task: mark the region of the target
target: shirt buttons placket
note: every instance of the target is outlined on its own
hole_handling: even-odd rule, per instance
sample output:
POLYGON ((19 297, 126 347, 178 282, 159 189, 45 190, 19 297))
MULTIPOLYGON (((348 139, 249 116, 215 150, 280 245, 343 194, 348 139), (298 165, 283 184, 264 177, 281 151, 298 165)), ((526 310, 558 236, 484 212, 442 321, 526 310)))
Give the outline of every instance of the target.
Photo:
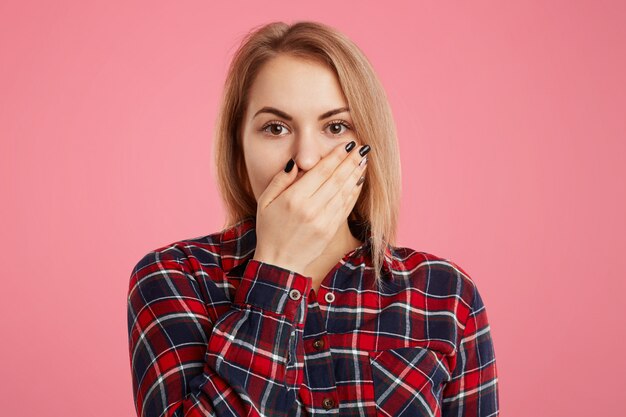
POLYGON ((296 289, 292 289, 289 293, 289 297, 293 300, 297 300, 296 301, 300 299, 301 295, 300 291, 296 289))
POLYGON ((334 407, 335 406, 335 402, 333 398, 329 397, 328 397, 323 400, 322 404, 325 409, 328 410, 334 407))
POLYGON ((329 292, 327 293, 326 293, 324 298, 327 303, 331 303, 335 300, 335 296, 334 293, 330 292, 329 292))

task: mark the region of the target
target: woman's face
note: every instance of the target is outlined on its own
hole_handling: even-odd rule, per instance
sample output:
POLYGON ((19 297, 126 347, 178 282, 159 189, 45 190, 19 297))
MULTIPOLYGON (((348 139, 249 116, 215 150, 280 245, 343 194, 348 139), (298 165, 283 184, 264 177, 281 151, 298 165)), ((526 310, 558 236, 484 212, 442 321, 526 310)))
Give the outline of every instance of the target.
POLYGON ((346 143, 355 140, 357 144, 356 150, 360 144, 352 128, 353 124, 348 110, 346 101, 336 77, 332 71, 323 65, 283 54, 276 57, 264 64, 252 85, 242 126, 244 156, 247 171, 256 201, 273 178, 284 167, 290 158, 294 159, 299 170, 296 181, 307 171, 314 167, 319 161, 341 143, 346 143))

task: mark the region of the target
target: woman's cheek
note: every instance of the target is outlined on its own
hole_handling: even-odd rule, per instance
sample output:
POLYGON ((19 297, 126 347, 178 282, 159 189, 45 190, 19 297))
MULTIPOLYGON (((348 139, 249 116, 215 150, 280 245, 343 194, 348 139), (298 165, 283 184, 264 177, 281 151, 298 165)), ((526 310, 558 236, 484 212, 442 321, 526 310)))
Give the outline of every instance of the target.
POLYGON ((253 190, 257 198, 262 194, 267 187, 271 181, 273 177, 278 171, 275 172, 269 171, 267 166, 254 166, 250 173, 250 179, 253 190))

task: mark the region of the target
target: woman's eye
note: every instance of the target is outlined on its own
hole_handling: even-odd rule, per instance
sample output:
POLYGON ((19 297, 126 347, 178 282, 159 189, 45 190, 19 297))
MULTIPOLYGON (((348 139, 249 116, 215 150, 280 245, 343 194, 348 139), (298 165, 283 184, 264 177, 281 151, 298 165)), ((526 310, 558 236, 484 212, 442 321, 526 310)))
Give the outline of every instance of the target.
POLYGON ((334 121, 330 123, 326 126, 330 127, 330 132, 334 135, 339 135, 346 132, 344 131, 341 130, 343 126, 346 130, 351 129, 350 124, 349 126, 346 122, 340 121, 334 121))
POLYGON ((281 123, 273 122, 267 124, 263 126, 262 131, 268 133, 269 133, 273 136, 282 136, 281 133, 284 130, 286 130, 286 126, 285 126, 281 123))

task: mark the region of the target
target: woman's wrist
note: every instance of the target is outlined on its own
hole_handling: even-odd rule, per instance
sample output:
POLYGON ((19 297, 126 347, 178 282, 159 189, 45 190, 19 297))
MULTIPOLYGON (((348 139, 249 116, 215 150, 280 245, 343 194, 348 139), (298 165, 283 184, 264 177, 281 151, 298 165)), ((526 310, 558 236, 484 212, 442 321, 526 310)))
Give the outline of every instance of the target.
POLYGON ((300 274, 304 274, 305 267, 296 263, 281 259, 277 257, 267 256, 260 253, 256 252, 252 259, 268 264, 271 264, 300 274))

